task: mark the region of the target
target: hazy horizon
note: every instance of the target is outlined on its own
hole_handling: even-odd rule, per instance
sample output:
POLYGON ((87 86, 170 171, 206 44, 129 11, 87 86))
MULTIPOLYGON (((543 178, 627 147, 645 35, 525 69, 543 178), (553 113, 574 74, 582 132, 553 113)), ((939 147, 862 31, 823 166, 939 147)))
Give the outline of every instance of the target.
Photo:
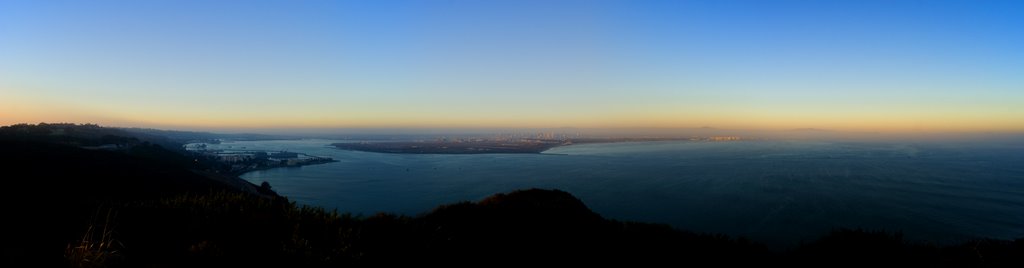
POLYGON ((45 122, 95 123, 108 126, 231 132, 297 133, 348 130, 386 130, 409 131, 581 128, 635 131, 712 128, 741 131, 781 133, 797 129, 819 129, 845 133, 879 133, 898 136, 1024 134, 1024 27, 1024 3, 1009 1, 828 1, 495 1, 477 2, 379 1, 306 2, 278 1, 67 2, 57 5, 35 1, 3 1, 0 12, 0 125, 45 122))
MULTIPOLYGON (((750 130, 740 129, 725 129, 708 127, 692 128, 574 128, 570 127, 552 128, 309 128, 243 128, 239 129, 223 128, 157 128, 141 126, 114 126, 97 124, 102 127, 164 131, 178 131, 221 134, 227 140, 232 140, 236 137, 244 140, 255 139, 312 139, 335 140, 428 140, 439 138, 483 138, 487 139, 510 134, 531 136, 550 133, 576 138, 641 138, 680 139, 718 137, 736 137, 749 141, 763 140, 769 141, 883 142, 949 142, 979 145, 988 145, 1011 146, 1024 145, 1024 133, 1012 132, 895 132, 841 131, 823 129, 750 130)), ((73 122, 50 122, 24 123, 16 124, 95 124, 90 122, 81 123, 73 122)))

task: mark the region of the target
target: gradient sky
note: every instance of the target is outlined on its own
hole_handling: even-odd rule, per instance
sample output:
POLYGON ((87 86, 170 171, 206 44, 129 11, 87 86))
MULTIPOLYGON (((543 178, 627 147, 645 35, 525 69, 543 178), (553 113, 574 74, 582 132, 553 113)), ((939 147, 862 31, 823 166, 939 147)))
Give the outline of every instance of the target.
POLYGON ((437 127, 712 127, 746 129, 816 128, 863 131, 1024 131, 1024 1, 522 1, 37 1, 0 0, 0 125, 27 122, 92 122, 107 125, 194 129, 260 128, 437 127))

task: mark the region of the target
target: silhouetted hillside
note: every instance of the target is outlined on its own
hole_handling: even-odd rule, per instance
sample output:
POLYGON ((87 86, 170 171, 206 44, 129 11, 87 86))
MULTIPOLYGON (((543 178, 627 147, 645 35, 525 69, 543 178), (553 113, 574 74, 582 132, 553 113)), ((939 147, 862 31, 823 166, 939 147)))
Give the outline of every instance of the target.
POLYGON ((111 224, 116 231, 111 240, 124 245, 118 248, 117 264, 124 266, 199 267, 231 266, 288 267, 423 265, 488 265, 509 264, 661 266, 665 264, 692 266, 781 265, 791 267, 871 267, 888 265, 938 267, 1018 267, 1023 263, 1024 242, 982 240, 946 247, 907 243, 896 234, 855 230, 839 230, 790 252, 773 252, 755 243, 723 236, 698 234, 677 230, 664 225, 620 222, 603 219, 588 209, 575 197, 563 191, 533 189, 494 196, 475 203, 467 202, 443 206, 417 218, 384 214, 361 218, 313 207, 298 206, 283 199, 268 199, 240 193, 228 194, 185 195, 153 201, 133 203, 115 208, 118 214, 111 224))
POLYGON ((753 260, 764 261, 771 253, 761 246, 720 236, 698 235, 677 231, 663 225, 624 223, 606 220, 590 211, 577 199, 566 192, 534 189, 497 196, 478 203, 463 203, 441 207, 434 211, 417 217, 380 214, 362 219, 313 207, 298 206, 283 199, 268 199, 240 193, 230 194, 185 195, 146 202, 137 202, 115 207, 118 216, 110 224, 116 232, 110 239, 126 246, 117 248, 119 256, 114 263, 129 267, 158 265, 176 267, 217 266, 273 266, 278 267, 360 265, 370 266, 395 265, 461 264, 465 265, 527 263, 595 264, 613 262, 653 264, 657 261, 710 261, 721 264, 738 264, 753 260))
POLYGON ((174 141, 167 137, 139 132, 130 132, 125 129, 104 127, 93 124, 49 123, 41 123, 37 124, 19 124, 0 127, 0 140, 53 143, 79 147, 111 146, 102 149, 117 149, 136 144, 143 143, 159 145, 168 150, 177 151, 181 149, 181 143, 174 141))
POLYGON ((443 206, 417 219, 431 229, 425 258, 441 262, 502 260, 506 262, 532 262, 538 260, 551 260, 566 263, 595 263, 622 262, 654 264, 661 261, 676 262, 682 257, 694 260, 713 261, 719 264, 740 264, 751 259, 763 259, 770 254, 763 246, 722 236, 701 235, 675 230, 665 225, 634 223, 624 223, 605 219, 588 209, 582 201, 563 191, 531 189, 495 195, 475 203, 467 202, 443 206))
POLYGON ((157 199, 188 193, 232 192, 237 189, 185 169, 176 161, 165 162, 155 159, 116 152, 84 149, 53 143, 0 141, 3 181, 6 191, 2 194, 4 211, 12 217, 5 217, 5 225, 18 231, 9 234, 7 238, 20 243, 4 243, 4 253, 15 256, 44 254, 48 250, 58 254, 67 244, 67 238, 74 237, 84 230, 73 226, 85 226, 84 222, 104 204, 157 199), (52 229, 46 226, 71 222, 78 223, 67 228, 52 229))
POLYGON ((190 142, 218 142, 222 139, 239 140, 255 140, 288 139, 293 137, 274 135, 250 134, 223 134, 203 132, 164 130, 141 128, 123 128, 105 127, 94 124, 50 123, 41 123, 37 124, 18 124, 7 126, 0 126, 0 139, 19 141, 32 141, 54 143, 83 147, 114 145, 114 148, 104 147, 104 149, 112 149, 142 143, 157 145, 162 147, 166 150, 176 152, 183 152, 183 145, 190 142))

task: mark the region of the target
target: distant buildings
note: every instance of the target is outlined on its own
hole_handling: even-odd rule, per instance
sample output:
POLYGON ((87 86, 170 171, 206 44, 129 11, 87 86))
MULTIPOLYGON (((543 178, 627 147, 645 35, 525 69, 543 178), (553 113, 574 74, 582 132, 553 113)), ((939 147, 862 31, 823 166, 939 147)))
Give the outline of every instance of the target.
POLYGON ((229 154, 217 154, 216 156, 219 161, 229 163, 233 163, 244 162, 252 160, 256 158, 253 154, 239 154, 231 153, 229 154))
POLYGON ((740 137, 736 136, 713 136, 706 139, 709 141, 717 141, 715 142, 722 141, 738 141, 742 140, 740 137))
POLYGON ((271 153, 268 157, 279 159, 285 159, 298 158, 300 154, 292 152, 280 151, 282 152, 271 153))

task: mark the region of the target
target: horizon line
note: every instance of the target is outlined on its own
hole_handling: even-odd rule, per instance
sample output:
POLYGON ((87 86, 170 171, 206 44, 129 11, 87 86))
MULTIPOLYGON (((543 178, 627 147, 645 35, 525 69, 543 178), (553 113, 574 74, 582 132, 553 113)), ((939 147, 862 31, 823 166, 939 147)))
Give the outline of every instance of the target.
POLYGON ((130 129, 146 129, 168 131, 211 132, 209 133, 257 134, 261 131, 270 132, 288 132, 312 134, 308 132, 381 131, 391 131, 398 132, 409 131, 426 132, 449 131, 468 131, 472 132, 495 131, 553 131, 564 130, 587 131, 613 131, 617 132, 644 131, 654 132, 659 131, 709 131, 761 133, 783 134, 788 133, 850 134, 869 135, 941 134, 959 135, 972 134, 1024 135, 1024 130, 893 130, 863 130, 820 128, 812 127, 788 128, 723 128, 711 126, 690 127, 636 126, 602 127, 575 127, 571 126, 553 127, 502 127, 480 126, 307 126, 267 126, 245 127, 171 126, 153 126, 139 125, 65 121, 65 122, 12 123, 0 126, 5 127, 20 125, 58 124, 95 125, 102 127, 130 129))

